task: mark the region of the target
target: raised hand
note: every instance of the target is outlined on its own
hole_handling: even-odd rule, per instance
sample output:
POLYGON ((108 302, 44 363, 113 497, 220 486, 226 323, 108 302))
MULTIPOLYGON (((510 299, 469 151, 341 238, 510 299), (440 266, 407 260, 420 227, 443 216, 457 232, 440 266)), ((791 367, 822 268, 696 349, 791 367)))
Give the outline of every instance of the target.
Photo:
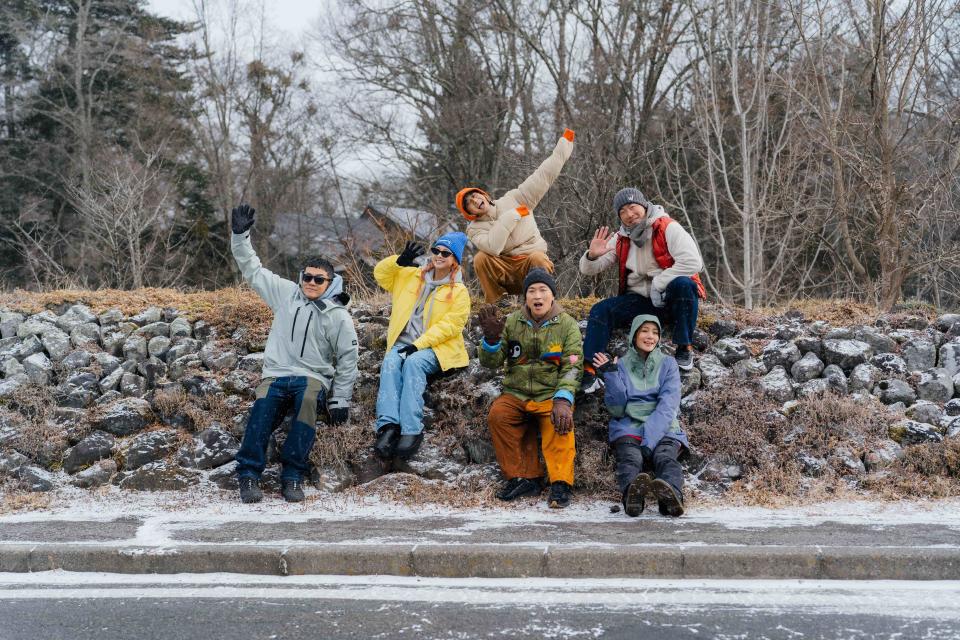
POLYGON ((493 345, 499 342, 505 326, 505 319, 501 316, 498 308, 494 305, 490 304, 483 307, 479 310, 476 318, 476 322, 481 328, 484 339, 489 345, 493 345))
POLYGON ((426 252, 425 251, 424 247, 412 241, 411 242, 407 242, 402 253, 398 257, 396 261, 396 265, 403 267, 413 267, 417 266, 415 260, 426 252))
POLYGON ((615 246, 607 246, 612 234, 609 227, 603 226, 596 231, 590 243, 588 251, 588 258, 594 260, 614 250, 615 246))
POLYGON ((231 214, 231 226, 233 234, 243 234, 253 226, 255 221, 255 209, 247 204, 242 204, 237 207, 233 208, 231 214))
POLYGON ((610 358, 606 353, 598 352, 593 356, 593 364, 597 372, 601 374, 604 374, 614 370, 617 366, 616 359, 612 360, 610 358))

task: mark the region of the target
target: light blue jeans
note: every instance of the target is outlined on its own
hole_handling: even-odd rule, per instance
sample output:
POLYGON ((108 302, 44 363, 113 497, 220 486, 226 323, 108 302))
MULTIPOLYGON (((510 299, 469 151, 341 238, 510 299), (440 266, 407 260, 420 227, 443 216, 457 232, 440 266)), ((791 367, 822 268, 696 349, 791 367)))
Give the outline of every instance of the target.
POLYGON ((432 348, 419 350, 404 359, 397 352, 403 345, 397 344, 386 354, 380 370, 380 381, 376 405, 377 419, 375 425, 376 430, 387 424, 400 424, 402 435, 416 435, 423 431, 423 396, 427 383, 428 375, 438 372, 441 368, 432 348))

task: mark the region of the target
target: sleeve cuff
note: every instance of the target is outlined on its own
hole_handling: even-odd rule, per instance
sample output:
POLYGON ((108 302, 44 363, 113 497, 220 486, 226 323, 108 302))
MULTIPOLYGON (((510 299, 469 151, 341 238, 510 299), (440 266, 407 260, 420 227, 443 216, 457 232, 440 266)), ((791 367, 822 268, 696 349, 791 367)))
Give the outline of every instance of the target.
POLYGON ((567 139, 568 141, 573 142, 575 137, 575 133, 573 130, 569 129, 565 129, 563 135, 563 137, 567 139))
POLYGON ((342 398, 331 398, 328 403, 328 407, 333 408, 350 408, 350 400, 342 398))
POLYGON ((574 398, 573 394, 569 391, 565 390, 558 390, 553 397, 554 400, 559 399, 563 399, 568 401, 572 406, 574 403, 574 398))
POLYGON ((495 345, 490 345, 483 337, 481 340, 481 347, 486 351, 491 353, 495 353, 500 350, 501 344, 502 341, 498 341, 495 345))

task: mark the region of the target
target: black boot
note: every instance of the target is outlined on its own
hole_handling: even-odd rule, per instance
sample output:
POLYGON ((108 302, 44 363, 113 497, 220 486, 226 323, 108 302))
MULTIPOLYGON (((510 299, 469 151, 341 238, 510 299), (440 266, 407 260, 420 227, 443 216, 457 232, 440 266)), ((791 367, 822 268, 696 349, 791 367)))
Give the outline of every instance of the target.
POLYGON ((377 435, 374 447, 374 451, 379 458, 386 460, 391 459, 394 455, 398 441, 400 437, 400 426, 395 424, 388 424, 383 426, 377 431, 377 435))
POLYGON ((659 512, 663 515, 673 517, 679 517, 684 513, 683 500, 682 496, 668 483, 661 479, 655 479, 651 486, 654 494, 658 500, 659 512))
POLYGON ((625 515, 632 517, 637 517, 643 512, 645 505, 645 495, 652 492, 652 479, 647 473, 640 473, 627 487, 624 491, 623 496, 623 504, 625 515))
POLYGON ((550 508, 564 508, 569 505, 572 495, 572 489, 570 485, 562 481, 556 481, 551 484, 548 499, 548 504, 550 508))
POLYGON ((303 490, 303 484, 301 480, 282 480, 281 487, 281 496, 288 502, 300 502, 304 501, 305 497, 303 490))
POLYGON ((400 435, 396 445, 395 456, 400 459, 407 460, 414 456, 418 450, 423 440, 423 432, 413 435, 400 435))
POLYGON ((263 494, 259 483, 259 479, 254 477, 244 477, 239 479, 239 490, 242 503, 256 503, 261 502, 263 498, 263 494))
POLYGON ((526 478, 515 478, 508 481, 495 496, 502 501, 511 501, 521 497, 540 494, 542 486, 539 478, 530 479, 526 478))

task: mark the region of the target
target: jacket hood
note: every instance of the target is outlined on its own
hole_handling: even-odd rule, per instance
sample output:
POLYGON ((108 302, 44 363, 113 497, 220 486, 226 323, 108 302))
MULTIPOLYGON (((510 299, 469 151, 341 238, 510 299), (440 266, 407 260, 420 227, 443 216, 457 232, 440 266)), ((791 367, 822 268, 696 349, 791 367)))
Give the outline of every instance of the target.
MULTIPOLYGON (((344 290, 344 282, 342 276, 335 274, 333 279, 328 287, 320 297, 312 301, 321 311, 331 306, 347 306, 351 298, 344 290)), ((301 296, 303 294, 301 288, 301 296)))
POLYGON ((489 205, 492 206, 493 200, 489 194, 483 190, 475 187, 467 187, 462 189, 456 194, 455 201, 457 207, 460 211, 464 218, 471 222, 477 219, 478 216, 473 215, 467 212, 465 205, 465 200, 466 196, 475 191, 484 195, 488 201, 489 205))
MULTIPOLYGON (((661 341, 662 339, 662 326, 660 321, 656 316, 648 314, 643 314, 636 316, 632 322, 629 334, 630 338, 630 349, 639 353, 639 351, 635 345, 635 335, 643 323, 650 322, 656 324, 661 335, 661 341)), ((658 341, 655 350, 660 348, 660 341, 658 341)))

